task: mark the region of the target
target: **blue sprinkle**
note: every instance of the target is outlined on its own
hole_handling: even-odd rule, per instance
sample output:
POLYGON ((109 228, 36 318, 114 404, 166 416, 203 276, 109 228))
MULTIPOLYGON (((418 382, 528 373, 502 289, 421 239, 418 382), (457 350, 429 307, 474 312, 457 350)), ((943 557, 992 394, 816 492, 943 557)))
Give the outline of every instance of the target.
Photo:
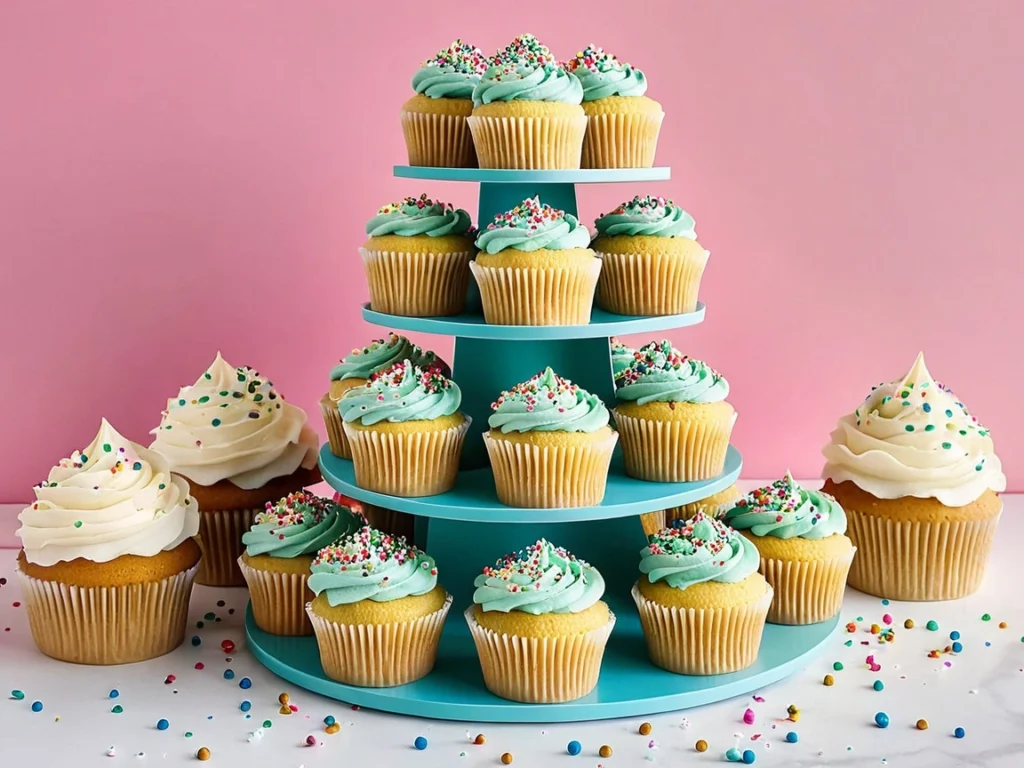
POLYGON ((754 763, 756 759, 755 753, 751 750, 745 750, 742 754, 742 762, 749 765, 754 763))
POLYGON ((922 405, 922 409, 927 413, 931 413, 931 408, 930 404, 926 402, 922 405))
POLYGON ((156 725, 157 729, 161 731, 167 730, 169 727, 169 721, 165 719, 160 719, 156 725))
POLYGON ((116 689, 112 689, 109 693, 108 695, 110 699, 116 699, 119 695, 119 691, 116 689))
POLYGON ((202 641, 200 637, 198 636, 194 636, 191 638, 191 642, 192 646, 198 646, 200 645, 202 641))
POLYGON ((956 739, 961 739, 965 737, 965 730, 961 727, 957 727, 954 731, 954 735, 956 739))
POLYGON ((252 682, 250 678, 244 676, 239 682, 239 687, 242 689, 248 689, 252 687, 252 682))
POLYGON ((426 749, 428 745, 428 740, 422 736, 418 736, 414 741, 413 745, 416 749, 421 751, 426 749))
POLYGON ((954 641, 959 640, 961 636, 959 632, 955 630, 951 632, 949 636, 950 640, 954 641))
POLYGON ((788 743, 797 743, 799 739, 798 733, 792 731, 787 733, 785 738, 788 743))
POLYGON ((329 726, 334 725, 336 721, 333 715, 329 715, 324 718, 324 725, 329 726))
POLYGON ((582 747, 579 741, 573 740, 567 744, 566 750, 568 754, 574 756, 580 754, 582 747))
POLYGON ((873 684, 873 689, 877 692, 881 692, 884 688, 884 683, 880 680, 876 680, 873 684))
POLYGON ((232 680, 234 678, 234 674, 233 670, 229 668, 224 671, 223 675, 224 679, 228 680, 232 680))
POLYGON ((42 711, 43 707, 42 702, 37 700, 31 704, 31 710, 34 712, 38 712, 42 711))
POLYGON ((888 599, 882 599, 881 604, 884 606, 888 606, 890 603, 888 599))
POLYGON ((954 653, 958 653, 962 652, 963 648, 962 644, 959 642, 954 642, 952 645, 952 649, 954 653))
POLYGON ((252 706, 250 701, 245 700, 240 703, 240 710, 243 712, 249 712, 252 706))
POLYGON ((890 723, 890 718, 886 713, 882 712, 877 712, 874 718, 875 724, 880 728, 884 729, 888 727, 890 723))
POLYGON ((991 646, 991 642, 986 641, 985 644, 986 647, 990 647, 991 646))

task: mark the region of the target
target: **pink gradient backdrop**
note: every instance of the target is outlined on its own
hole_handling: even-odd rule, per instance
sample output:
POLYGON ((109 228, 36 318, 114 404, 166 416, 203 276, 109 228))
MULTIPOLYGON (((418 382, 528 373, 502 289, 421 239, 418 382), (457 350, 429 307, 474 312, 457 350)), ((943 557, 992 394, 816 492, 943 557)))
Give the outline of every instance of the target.
MULTIPOLYGON (((358 304, 368 296, 357 255, 365 219, 390 198, 426 191, 475 211, 475 187, 394 180, 389 167, 405 158, 397 114, 418 62, 459 35, 490 52, 521 31, 532 31, 564 58, 591 40, 644 68, 667 113, 658 160, 674 167, 674 181, 645 187, 609 186, 583 190, 580 211, 585 221, 639 191, 671 195, 695 216, 702 242, 714 252, 701 293, 709 308, 705 325, 672 335, 684 350, 707 359, 729 376, 740 415, 734 440, 745 453, 747 477, 818 474, 821 446, 837 417, 855 407, 873 382, 900 375, 923 347, 934 375, 946 380, 993 431, 1013 488, 1024 491, 1024 409, 1007 395, 1021 384, 1020 207, 1024 157, 1020 143, 1023 3, 904 0, 900 2, 623 3, 531 4, 423 3, 282 2, 149 2, 6 0, 0 6, 0 366, 0 401, 4 404, 0 501, 23 500, 55 460, 91 438, 103 414, 133 439, 144 440, 166 399, 204 370, 219 347, 231 362, 258 367, 321 426, 316 406, 332 362, 381 331, 361 322, 358 304)), ((449 340, 420 338, 445 354, 449 340)))

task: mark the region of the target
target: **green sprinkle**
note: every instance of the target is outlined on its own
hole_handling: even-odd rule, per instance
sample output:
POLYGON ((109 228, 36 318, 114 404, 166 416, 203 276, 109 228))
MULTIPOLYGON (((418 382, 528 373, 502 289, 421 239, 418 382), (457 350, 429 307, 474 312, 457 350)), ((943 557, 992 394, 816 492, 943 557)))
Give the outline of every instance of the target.
POLYGON ((952 447, 951 443, 947 442, 943 442, 942 444, 942 448, 947 450, 952 448, 950 447, 952 447))
POLYGON ((911 405, 910 401, 904 400, 901 402, 901 406, 909 406, 911 405))
POLYGON ((179 399, 178 403, 180 407, 186 405, 186 400, 184 399, 179 399))
POLYGON ((262 400, 264 395, 260 394, 255 394, 253 398, 254 401, 258 402, 262 400))
POLYGON ((106 443, 102 445, 104 452, 111 452, 112 448, 110 444, 106 443))
POLYGON ((214 418, 211 423, 215 427, 220 426, 221 422, 222 421, 218 418, 214 418))
POLYGON ((166 488, 166 484, 162 483, 160 483, 158 487, 159 490, 163 490, 166 488))
POLYGON ((913 425, 909 424, 905 426, 905 430, 908 432, 913 432, 915 428, 914 427, 913 425))
POLYGON ((910 392, 908 390, 905 390, 901 391, 900 396, 901 398, 905 398, 909 397, 910 392))
POLYGON ((965 430, 959 430, 959 434, 962 436, 966 436, 967 435, 967 431, 965 430))
POLYGON ((74 522, 74 527, 77 528, 81 528, 83 524, 83 522, 79 520, 74 522))
POLYGON ((979 464, 975 466, 975 470, 980 472, 983 468, 983 464, 979 464))
POLYGON ((122 706, 120 705, 114 705, 111 710, 111 713, 116 714, 120 714, 124 711, 122 706))
POLYGON ((192 738, 193 734, 192 732, 188 731, 186 731, 184 735, 186 739, 187 738, 192 738))
POLYGON ((198 403, 203 404, 209 401, 210 397, 205 395, 203 396, 202 396, 198 399, 198 403))
POLYGON ((242 374, 237 374, 237 380, 240 382, 245 382, 245 376, 242 374))
POLYGON ((853 643, 853 641, 852 640, 848 640, 843 644, 847 647, 851 647, 853 643))
POLYGON ((838 661, 836 661, 833 665, 833 670, 836 671, 842 671, 844 667, 842 663, 838 661))
POLYGON ((229 391, 223 390, 218 393, 220 397, 225 397, 229 395, 229 391))
POLYGON ((935 430, 935 426, 933 424, 930 424, 926 425, 925 430, 926 432, 930 432, 935 430))
MULTIPOLYGON (((23 691, 15 689, 16 690, 12 690, 10 695, 12 699, 17 700, 22 700, 26 697, 23 691)), ((1022 642, 1024 642, 1024 638, 1022 638, 1022 642)))
POLYGON ((208 380, 211 380, 213 375, 208 372, 207 371, 204 375, 204 378, 208 380))
POLYGON ((204 615, 205 619, 209 621, 213 620, 216 618, 216 614, 212 612, 209 612, 204 615))
POLYGON ((141 470, 143 466, 141 462, 137 461, 133 463, 132 468, 135 471, 141 471, 141 470))
POLYGON ((952 418, 953 414, 952 410, 950 409, 945 409, 945 414, 947 418, 952 418))
POLYGON ((986 622, 991 620, 991 618, 990 614, 986 613, 982 615, 981 620, 986 622))
POLYGON ((929 620, 926 625, 926 629, 930 631, 938 631, 939 627, 938 623, 934 620, 929 620))
POLYGON ((861 616, 857 616, 856 618, 856 622, 858 622, 858 623, 863 621, 863 617, 861 616))
POLYGON ((262 725, 263 728, 271 728, 273 723, 269 720, 265 720, 262 725))

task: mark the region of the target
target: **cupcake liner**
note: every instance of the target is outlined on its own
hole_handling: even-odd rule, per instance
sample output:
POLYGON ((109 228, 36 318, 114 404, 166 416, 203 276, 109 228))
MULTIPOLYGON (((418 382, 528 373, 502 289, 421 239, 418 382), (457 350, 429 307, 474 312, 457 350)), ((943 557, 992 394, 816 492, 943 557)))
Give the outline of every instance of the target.
POLYGON ((415 533, 415 516, 407 513, 388 509, 369 504, 363 502, 362 507, 365 518, 371 527, 396 536, 402 536, 412 543, 415 533))
POLYGON ((473 168, 477 166, 477 162, 472 135, 469 129, 466 116, 402 111, 400 118, 408 152, 409 166, 473 168))
POLYGON ((670 315, 693 312, 696 308, 700 281, 710 255, 710 251, 705 250, 700 254, 632 253, 626 254, 596 252, 603 263, 596 293, 596 303, 602 309, 615 314, 634 316, 670 315))
POLYGON ((641 522, 645 536, 650 536, 664 529, 668 524, 666 519, 668 510, 662 510, 640 515, 641 522))
POLYGON ((480 168, 493 169, 580 169, 582 147, 588 119, 585 114, 575 116, 555 117, 511 117, 471 116, 466 118, 472 135, 480 168))
POLYGON ((731 673, 748 667, 756 661, 766 618, 772 599, 773 590, 769 586, 765 595, 754 603, 742 606, 722 608, 689 609, 665 606, 647 599, 640 592, 638 586, 634 585, 632 595, 638 609, 651 661, 657 666, 675 673, 689 675, 709 675, 731 673))
POLYGON ((627 416, 613 408, 612 413, 617 429, 621 435, 626 474, 639 479, 661 482, 690 482, 711 479, 723 473, 729 441, 736 416, 734 411, 728 419, 683 421, 657 421, 627 416))
POLYGON ((774 597, 766 619, 769 623, 787 625, 806 625, 825 621, 837 615, 841 609, 848 574, 856 551, 855 546, 847 553, 835 559, 799 561, 760 558, 760 571, 774 591, 774 597))
POLYGON ((463 442, 473 419, 467 417, 459 426, 439 431, 416 433, 391 433, 345 426, 352 452, 356 485, 360 488, 394 496, 411 497, 436 495, 449 490, 455 485, 463 442))
POLYGON ((469 276, 468 265, 473 253, 468 251, 452 253, 404 253, 372 250, 360 248, 370 292, 371 308, 375 311, 387 314, 416 317, 445 316, 458 314, 464 310, 469 276))
POLYGON ((81 587, 64 583, 33 578, 18 570, 31 633, 40 651, 46 655, 62 661, 94 665, 128 664, 155 658, 171 652, 183 642, 190 595, 199 565, 156 582, 147 582, 111 587, 81 587))
POLYGON ((596 687, 605 648, 615 623, 615 616, 611 613, 608 623, 598 628, 581 634, 543 638, 534 638, 498 633, 480 626, 473 615, 474 607, 470 606, 464 613, 475 643, 487 689, 499 697, 524 703, 555 703, 575 700, 587 695, 596 687))
POLYGON ((246 582, 236 562, 245 549, 242 540, 242 535, 249 530, 255 519, 255 515, 262 510, 254 509, 230 510, 207 510, 201 509, 199 530, 197 539, 203 553, 195 583, 202 585, 226 587, 239 586, 246 586, 246 582))
POLYGON ((921 522, 901 521, 866 514, 846 507, 848 522, 847 534, 859 551, 851 567, 848 582, 854 588, 875 596, 906 601, 932 601, 957 599, 974 593, 981 585, 994 536, 1002 511, 987 520, 955 522, 921 522))
POLYGON ((588 267, 529 268, 483 267, 474 261, 469 264, 480 290, 485 322, 489 324, 508 325, 589 325, 595 291, 601 267, 601 260, 595 259, 588 267))
POLYGON ((612 430, 607 439, 575 445, 556 445, 540 446, 494 438, 487 432, 483 436, 490 460, 499 501, 507 506, 527 508, 561 508, 595 506, 600 504, 605 494, 609 465, 618 434, 612 430))
POLYGON ((431 671, 435 663, 438 644, 445 619, 452 603, 452 596, 448 595, 444 604, 439 610, 414 620, 385 624, 357 625, 336 623, 317 615, 308 603, 306 607, 319 647, 321 662, 325 674, 335 681, 362 687, 391 687, 406 684, 422 678, 431 671))
POLYGON ((250 568, 240 556, 237 562, 240 570, 248 585, 254 621, 260 629, 273 635, 286 636, 302 636, 314 634, 305 609, 306 604, 314 598, 307 585, 308 574, 284 573, 250 568))
POLYGON ((582 147, 581 167, 587 169, 616 168, 649 168, 653 166, 661 124, 664 118, 664 111, 657 114, 606 114, 590 115, 582 147))
POLYGON ((351 459, 351 450, 343 426, 343 422, 338 407, 338 403, 325 394, 320 401, 321 410, 327 430, 329 443, 332 453, 340 458, 351 459))

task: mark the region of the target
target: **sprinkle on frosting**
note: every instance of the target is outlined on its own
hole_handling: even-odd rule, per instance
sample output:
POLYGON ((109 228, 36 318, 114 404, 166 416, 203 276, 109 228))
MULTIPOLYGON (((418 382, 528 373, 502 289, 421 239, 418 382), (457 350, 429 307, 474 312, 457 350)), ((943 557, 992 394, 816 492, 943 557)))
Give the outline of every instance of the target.
POLYGON ((531 68, 560 67, 557 60, 548 47, 540 43, 533 34, 525 33, 516 38, 504 48, 498 51, 490 60, 490 64, 509 68, 510 72, 516 69, 531 68))
POLYGON ((759 558, 756 548, 731 528, 718 520, 699 511, 693 518, 685 521, 676 521, 674 525, 649 536, 648 545, 641 552, 640 570, 647 575, 651 582, 662 581, 675 588, 684 589, 697 583, 712 581, 735 584, 758 570, 759 558))
POLYGON ((583 98, 583 89, 578 78, 566 70, 551 53, 549 49, 529 34, 523 34, 489 59, 490 65, 474 88, 472 96, 474 105, 478 106, 498 101, 522 100, 556 102, 579 105, 583 98))
MULTIPOLYGON (((320 550, 314 560, 313 566, 333 566, 342 571, 354 571, 367 578, 382 566, 391 563, 401 565, 415 561, 423 553, 413 545, 409 544, 404 537, 394 536, 367 525, 356 532, 320 550)), ((433 575, 437 574, 436 565, 431 561, 424 561, 418 565, 433 575)))
POLYGON ((544 248, 551 249, 586 248, 590 241, 589 232, 574 215, 541 202, 538 195, 525 200, 510 210, 499 214, 478 235, 476 243, 478 248, 492 254, 508 248, 524 251, 532 251, 544 248))
POLYGON ((636 350, 622 343, 615 336, 609 339, 613 375, 613 379, 617 380, 622 372, 631 364, 635 357, 636 350))
POLYGON ((267 502, 263 511, 257 513, 252 528, 243 534, 242 539, 250 556, 266 554, 286 558, 312 554, 346 533, 367 523, 362 516, 336 502, 305 491, 299 491, 288 495, 275 502, 267 502))
POLYGON ((592 101, 613 96, 636 97, 643 96, 647 89, 647 81, 643 72, 626 63, 621 62, 613 55, 607 53, 601 48, 592 44, 581 50, 565 64, 566 69, 580 79, 584 94, 584 101, 592 101))
MULTIPOLYGON (((452 387, 453 382, 444 375, 442 365, 436 364, 422 368, 412 365, 408 360, 394 364, 385 370, 371 374, 366 386, 371 387, 376 383, 382 384, 386 387, 400 388, 403 382, 409 377, 418 381, 418 385, 428 394, 438 394, 452 387)), ((381 394, 380 399, 385 398, 381 394)))
POLYGON ((437 364, 441 366, 442 371, 446 376, 450 376, 450 368, 434 352, 423 349, 405 337, 392 332, 387 339, 375 339, 362 348, 355 348, 334 367, 331 372, 332 381, 354 378, 367 378, 371 375, 405 359, 422 368, 437 364))
POLYGON ((835 498, 825 493, 806 489, 794 480, 788 470, 785 477, 768 485, 754 490, 739 500, 724 515, 724 521, 736 529, 749 531, 756 536, 771 536, 784 539, 794 538, 821 539, 832 535, 845 533, 847 522, 845 512, 835 498))
POLYGON ((500 430, 504 433, 538 431, 593 432, 606 426, 609 419, 608 411, 599 398, 583 389, 569 380, 559 376, 549 367, 528 380, 502 392, 491 406, 494 413, 489 419, 489 427, 500 430))
POLYGON ((441 50, 432 58, 422 63, 422 67, 427 68, 434 67, 455 73, 467 75, 481 75, 489 67, 487 58, 480 49, 458 38, 445 49, 441 50))
POLYGON ((634 351, 632 361, 623 361, 623 366, 616 378, 616 398, 634 401, 641 405, 651 402, 670 402, 710 403, 724 400, 729 391, 728 383, 723 376, 703 362, 684 355, 667 340, 651 342, 634 351))
POLYGON ((696 241, 695 222, 693 217, 669 199, 660 196, 638 195, 631 200, 624 202, 607 214, 601 214, 594 223, 599 236, 614 236, 618 235, 672 237, 684 237, 696 241))
POLYGON ((376 215, 366 224, 366 233, 372 237, 391 235, 408 236, 425 235, 436 237, 453 234, 474 237, 475 231, 471 226, 469 214, 465 210, 456 208, 450 203, 431 199, 424 193, 417 197, 407 197, 381 206, 376 215))
POLYGON ((461 392, 456 383, 447 377, 442 363, 436 362, 423 368, 405 360, 394 364, 384 370, 372 373, 364 386, 350 389, 340 398, 338 407, 343 420, 350 422, 358 420, 368 426, 382 421, 401 422, 416 420, 429 420, 454 414, 461 403, 461 392))

